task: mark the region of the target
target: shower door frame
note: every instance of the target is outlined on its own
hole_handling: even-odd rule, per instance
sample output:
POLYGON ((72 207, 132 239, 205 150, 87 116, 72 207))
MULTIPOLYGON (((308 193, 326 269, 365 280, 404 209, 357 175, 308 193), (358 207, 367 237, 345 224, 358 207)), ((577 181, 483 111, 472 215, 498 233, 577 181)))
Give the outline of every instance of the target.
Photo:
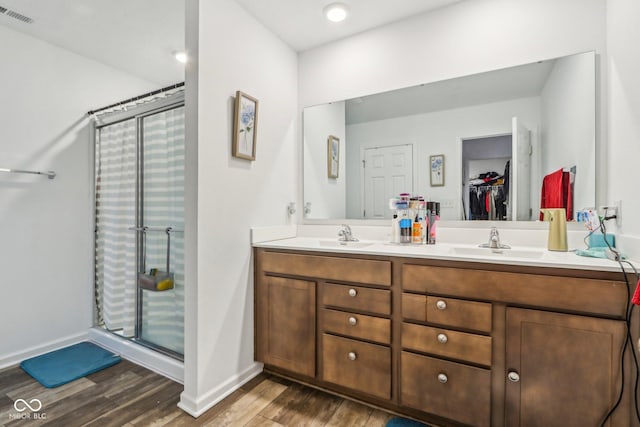
MULTIPOLYGON (((106 328, 104 330, 120 337, 131 341, 178 360, 183 361, 184 355, 173 350, 146 340, 142 338, 142 291, 137 280, 137 274, 144 262, 142 247, 144 238, 142 228, 144 224, 143 210, 144 206, 144 139, 142 122, 146 118, 167 111, 185 106, 184 92, 182 91, 162 99, 121 111, 106 114, 102 117, 94 118, 91 122, 91 153, 93 160, 93 201, 92 206, 94 231, 93 236, 94 258, 94 295, 97 291, 95 254, 96 246, 96 234, 97 230, 96 221, 96 145, 98 138, 98 131, 104 127, 132 119, 136 119, 136 156, 135 211, 135 229, 131 231, 136 233, 136 278, 135 285, 136 289, 135 316, 135 331, 133 337, 122 336, 106 328)), ((96 297, 93 305, 94 313, 94 324, 99 327, 99 316, 96 297)))

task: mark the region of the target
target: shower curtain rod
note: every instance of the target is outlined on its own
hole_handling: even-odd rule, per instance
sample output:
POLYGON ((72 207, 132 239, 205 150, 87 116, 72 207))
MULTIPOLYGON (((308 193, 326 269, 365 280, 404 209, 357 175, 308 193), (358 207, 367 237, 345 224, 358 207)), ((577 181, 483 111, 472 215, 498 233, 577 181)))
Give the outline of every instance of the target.
POLYGON ((54 179, 56 175, 57 174, 53 171, 43 172, 38 171, 34 171, 15 169, 4 168, 0 168, 0 172, 13 173, 31 174, 40 175, 45 175, 50 179, 54 179))
POLYGON ((87 115, 91 116, 91 115, 113 108, 146 98, 155 95, 175 89, 185 86, 185 82, 181 82, 173 85, 169 86, 150 92, 134 97, 112 104, 111 105, 87 112, 87 115))

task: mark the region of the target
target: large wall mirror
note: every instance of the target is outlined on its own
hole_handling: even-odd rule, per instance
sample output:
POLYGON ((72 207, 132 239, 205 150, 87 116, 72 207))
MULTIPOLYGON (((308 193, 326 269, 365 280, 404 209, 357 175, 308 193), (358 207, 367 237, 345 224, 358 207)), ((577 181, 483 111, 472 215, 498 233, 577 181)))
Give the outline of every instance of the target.
POLYGON ((595 52, 588 52, 524 65, 304 108, 303 114, 305 219, 382 219, 392 217, 387 200, 404 191, 441 203, 441 218, 445 220, 537 220, 540 206, 543 180, 554 173, 569 176, 574 209, 595 206, 595 141, 596 99, 595 52), (488 212, 482 208, 488 197, 501 209, 488 212))

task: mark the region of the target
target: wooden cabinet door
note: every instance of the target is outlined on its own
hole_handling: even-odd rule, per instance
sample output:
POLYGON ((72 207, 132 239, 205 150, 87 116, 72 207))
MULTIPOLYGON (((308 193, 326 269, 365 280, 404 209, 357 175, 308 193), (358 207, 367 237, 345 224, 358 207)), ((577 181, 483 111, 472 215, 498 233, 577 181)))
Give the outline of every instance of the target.
MULTIPOLYGON (((511 427, 520 426, 524 427, 535 426, 553 427, 592 426, 600 425, 602 419, 617 398, 620 388, 620 353, 626 333, 624 322, 612 320, 531 310, 507 308, 506 376, 506 425, 511 427)), ((629 402, 627 393, 608 426, 627 426, 629 422, 629 402)), ((628 383, 624 390, 630 390, 628 383)))
POLYGON ((258 361, 296 373, 315 378, 316 340, 316 282, 262 275, 259 279, 256 294, 256 307, 258 315, 256 321, 256 356, 258 361))

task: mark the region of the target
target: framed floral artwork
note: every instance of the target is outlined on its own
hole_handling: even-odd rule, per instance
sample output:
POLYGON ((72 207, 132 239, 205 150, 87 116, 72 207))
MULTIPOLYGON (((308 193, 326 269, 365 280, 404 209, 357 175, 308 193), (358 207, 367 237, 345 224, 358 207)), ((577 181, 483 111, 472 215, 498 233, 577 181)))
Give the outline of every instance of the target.
POLYGON ((444 186, 444 154, 438 155, 430 155, 430 186, 434 187, 437 186, 444 186))
POLYGON ((340 141, 338 137, 336 137, 331 134, 328 138, 328 153, 327 157, 328 163, 328 177, 336 179, 338 178, 339 168, 340 141))
POLYGON ((258 107, 258 100, 238 90, 236 93, 234 113, 234 125, 232 149, 232 156, 249 160, 255 160, 256 154, 257 129, 258 107))

